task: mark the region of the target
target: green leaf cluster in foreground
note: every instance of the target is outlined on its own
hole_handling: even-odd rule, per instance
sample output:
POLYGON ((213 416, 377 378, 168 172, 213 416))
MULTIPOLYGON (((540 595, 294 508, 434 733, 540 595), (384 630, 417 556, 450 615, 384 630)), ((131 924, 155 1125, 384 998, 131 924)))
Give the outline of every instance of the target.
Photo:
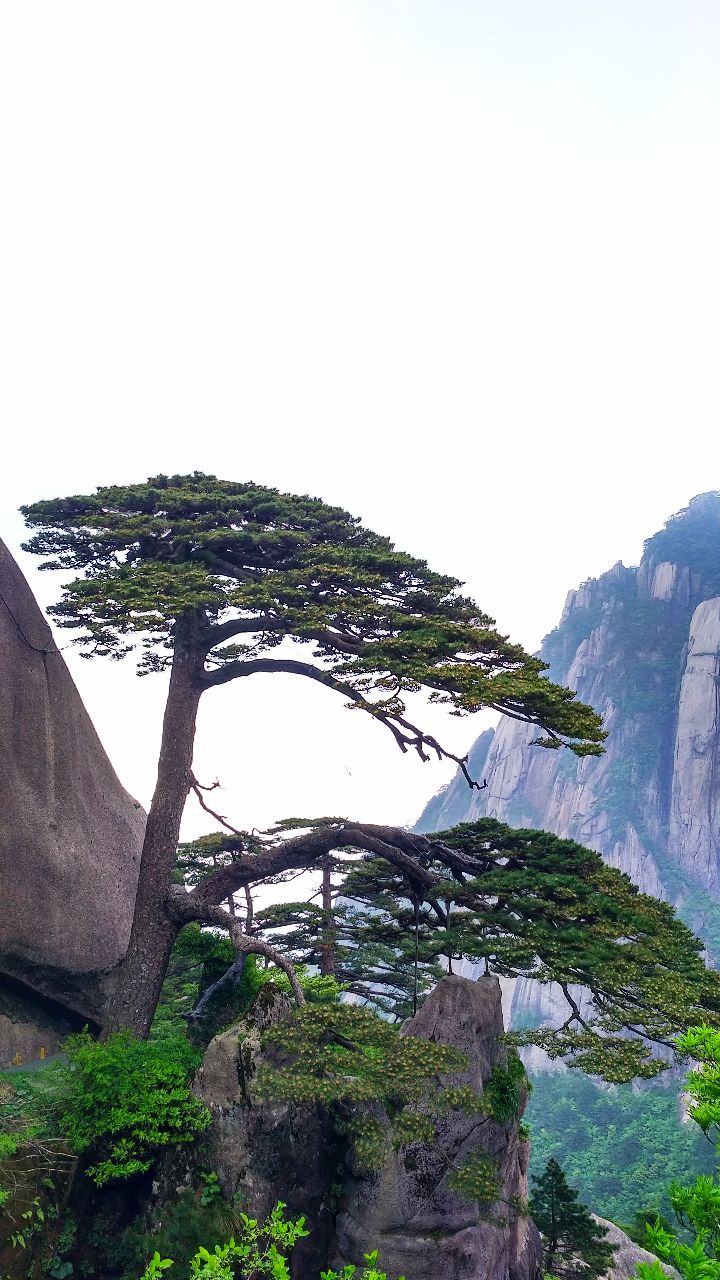
MULTIPOLYGON (((308 1235, 304 1217, 292 1222, 284 1218, 285 1204, 278 1202, 263 1224, 242 1214, 242 1226, 237 1238, 232 1237, 224 1244, 212 1247, 201 1246, 190 1260, 190 1280, 292 1280, 287 1256, 299 1239, 308 1235)), ((377 1250, 364 1255, 366 1265, 359 1277, 357 1267, 351 1264, 345 1266, 341 1272, 326 1270, 321 1273, 320 1280, 375 1280, 388 1280, 387 1274, 377 1269, 378 1257, 377 1250)), ((166 1270, 174 1265, 173 1259, 165 1259, 156 1251, 147 1266, 140 1280, 158 1280, 166 1270)), ((406 1280, 401 1276, 396 1280, 406 1280)))
MULTIPOLYGON (((671 1184, 669 1190, 670 1202, 679 1224, 679 1231, 658 1220, 647 1225, 647 1245, 664 1262, 673 1266, 684 1280, 720 1280, 720 1180, 717 1172, 698 1176, 690 1185, 671 1184)), ((679 1049, 697 1061, 698 1067, 687 1075, 687 1086, 692 1102, 689 1113, 705 1134, 713 1139, 717 1156, 720 1152, 720 1032, 707 1026, 692 1027, 677 1040, 679 1049)), ((658 1263, 638 1264, 637 1273, 641 1280, 662 1280, 664 1272, 658 1263)))
POLYGON ((189 1079, 200 1058, 187 1041, 177 1036, 173 1041, 138 1041, 129 1031, 122 1031, 100 1044, 86 1032, 70 1037, 63 1045, 67 1064, 56 1063, 30 1076, 0 1112, 0 1126, 5 1128, 10 1141, 21 1142, 31 1135, 66 1139, 73 1151, 87 1160, 86 1173, 98 1186, 147 1171, 162 1147, 191 1143, 210 1125, 210 1111, 190 1093, 189 1079))
MULTIPOLYGON (((287 1255, 299 1239, 309 1234, 303 1217, 293 1222, 284 1218, 285 1205, 279 1201, 263 1224, 243 1214, 241 1231, 236 1240, 233 1236, 225 1243, 216 1245, 211 1249, 201 1245, 190 1262, 190 1280, 259 1280, 262 1276, 272 1280, 290 1280, 290 1272, 287 1262, 287 1255)), ((163 1271, 173 1266, 173 1259, 163 1259, 155 1252, 140 1280, 157 1280, 163 1271)))

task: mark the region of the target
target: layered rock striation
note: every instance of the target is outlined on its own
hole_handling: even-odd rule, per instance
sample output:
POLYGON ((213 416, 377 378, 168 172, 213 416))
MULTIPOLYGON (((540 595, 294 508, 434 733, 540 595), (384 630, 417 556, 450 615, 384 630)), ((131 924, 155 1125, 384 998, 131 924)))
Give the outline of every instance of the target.
MULTIPOLYGON (((488 815, 514 826, 546 829, 597 850, 609 864, 627 873, 643 891, 671 901, 705 941, 712 956, 720 961, 720 803, 720 493, 699 495, 647 542, 640 565, 629 569, 620 563, 569 593, 559 626, 544 640, 541 651, 552 679, 569 686, 602 713, 609 734, 604 756, 579 760, 567 751, 548 751, 533 745, 536 730, 505 718, 479 738, 470 756, 475 776, 487 778, 488 787, 473 792, 459 775, 427 805, 417 829, 433 831, 488 815)), ((553 994, 522 983, 515 990, 513 1020, 548 1013, 553 994)))
MULTIPOLYGON (((337 1264, 360 1261, 363 1254, 376 1247, 389 1274, 406 1274, 416 1280, 534 1280, 541 1270, 541 1247, 537 1229, 521 1208, 527 1202, 529 1145, 518 1133, 524 1100, 517 1114, 504 1124, 489 1117, 456 1113, 439 1122, 436 1139, 430 1144, 415 1144, 393 1154, 379 1173, 354 1175, 349 1184, 346 1207, 337 1219, 337 1264), (500 1192, 497 1202, 489 1206, 465 1199, 448 1188, 448 1174, 470 1155, 488 1155, 496 1168, 500 1192)), ((482 1093, 494 1067, 507 1067, 500 985, 494 976, 471 981, 459 976, 446 976, 431 992, 419 1013, 405 1027, 403 1032, 450 1044, 468 1054, 469 1070, 456 1081, 482 1093)))
POLYGON ((203 1157, 217 1173, 227 1199, 239 1198, 245 1212, 257 1220, 263 1220, 280 1200, 286 1207, 288 1218, 305 1217, 313 1232, 293 1249, 291 1265, 292 1280, 314 1280, 327 1263, 334 1232, 334 1216, 330 1204, 342 1171, 342 1144, 326 1108, 314 1103, 267 1103, 257 1100, 254 1079, 264 1056, 261 1046, 262 1032, 292 1015, 289 999, 269 983, 260 993, 252 1010, 242 1021, 212 1038, 194 1082, 194 1094, 209 1107, 212 1117, 203 1157))
POLYGON ((71 1027, 101 1020, 105 973, 123 957, 129 937, 145 819, 144 811, 122 788, 28 584, 6 547, 0 542, 0 812, 0 899, 0 1064, 53 1052, 59 1037, 71 1027))
MULTIPOLYGON (((262 1103, 255 1097, 255 1077, 265 1052, 261 1047, 262 1031, 291 1014, 288 999, 268 985, 246 1019, 212 1039, 195 1080, 194 1092, 211 1109, 212 1121, 202 1157, 218 1172, 225 1195, 239 1197, 246 1213, 262 1219, 279 1199, 286 1203, 288 1216, 305 1215, 314 1230, 292 1253, 292 1280, 314 1280, 330 1259, 332 1266, 361 1265, 364 1254, 378 1248, 383 1268, 391 1276, 403 1274, 415 1280, 538 1280, 541 1259, 540 1236, 526 1213, 529 1147, 518 1130, 525 1098, 514 1116, 502 1124, 482 1114, 467 1116, 456 1113, 440 1122, 437 1138, 430 1144, 415 1143, 392 1154, 380 1172, 364 1173, 357 1167, 327 1108, 315 1103, 262 1103), (492 1157, 501 1193, 497 1203, 481 1206, 448 1190, 448 1175, 467 1155, 477 1152, 492 1157)), ((494 977, 474 982, 448 975, 441 981, 403 1032, 456 1046, 468 1054, 469 1070, 456 1080, 482 1092, 494 1067, 507 1064, 499 984, 494 977)))

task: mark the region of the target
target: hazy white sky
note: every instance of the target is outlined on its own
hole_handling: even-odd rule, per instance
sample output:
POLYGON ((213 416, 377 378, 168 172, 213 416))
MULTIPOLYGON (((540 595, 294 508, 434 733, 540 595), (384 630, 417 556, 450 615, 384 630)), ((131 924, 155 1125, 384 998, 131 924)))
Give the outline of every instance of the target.
MULTIPOLYGON (((644 538, 698 491, 719 487, 720 215, 720 8, 715 0, 504 0, 381 0, 244 2, 28 0, 0 5, 0 298, 3 464, 0 479, 0 534, 16 553, 23 534, 15 509, 23 502, 165 471, 199 469, 310 493, 346 507, 434 567, 457 575, 503 630, 532 650, 557 619, 568 587, 621 559, 636 563, 644 538)), ((389 737, 328 693, 289 678, 213 691, 201 716, 197 773, 226 785, 221 803, 239 824, 259 825, 284 814, 341 812, 368 819, 411 821, 449 771, 400 756, 389 737)), ((83 663, 70 655, 75 677, 122 779, 146 803, 152 789, 164 690, 159 679, 136 680, 129 665, 83 663)), ((458 747, 469 745, 482 725, 433 713, 432 724, 458 747)), ((58 582, 29 569, 43 601, 56 597, 58 582)))

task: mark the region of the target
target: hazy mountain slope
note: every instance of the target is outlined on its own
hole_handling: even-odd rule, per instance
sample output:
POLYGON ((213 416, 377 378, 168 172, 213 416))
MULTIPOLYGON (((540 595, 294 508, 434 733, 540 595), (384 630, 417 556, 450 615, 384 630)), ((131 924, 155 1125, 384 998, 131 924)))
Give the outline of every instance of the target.
MULTIPOLYGON (((720 773, 720 493, 701 494, 646 543, 640 566, 626 569, 621 563, 569 593, 559 626, 545 638, 541 650, 552 678, 568 685, 603 714, 609 734, 603 757, 578 760, 566 751, 550 751, 531 745, 537 731, 505 718, 476 742, 472 755, 475 775, 487 778, 488 788, 471 792, 460 775, 429 802, 418 824, 418 830, 437 830, 487 814, 514 826, 543 828, 577 840, 601 853, 608 863, 626 871, 644 891, 672 900, 720 959, 720 807, 718 801, 720 773)), ((530 993, 522 983, 515 992, 514 1016, 539 1017, 552 992, 530 993)))

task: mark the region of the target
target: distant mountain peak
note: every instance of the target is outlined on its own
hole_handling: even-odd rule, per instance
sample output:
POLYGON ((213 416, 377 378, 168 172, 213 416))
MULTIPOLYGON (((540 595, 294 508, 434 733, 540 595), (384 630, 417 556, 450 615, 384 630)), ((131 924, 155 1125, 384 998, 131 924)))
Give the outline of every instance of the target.
MULTIPOLYGON (((640 566, 627 568, 620 560, 597 579, 590 578, 568 594, 560 624, 544 639, 540 653, 549 665, 551 678, 567 684, 606 716, 609 736, 603 757, 578 762, 562 752, 544 752, 531 745, 534 730, 502 718, 496 730, 484 733, 473 748, 489 785, 483 792, 470 792, 460 776, 429 803, 418 828, 434 829, 486 815, 520 826, 541 827, 585 843, 630 874, 642 889, 675 900, 689 917, 688 901, 701 891, 720 892, 720 779, 720 722, 715 693, 720 684, 720 491, 698 494, 647 541, 640 566)), ((707 933, 711 907, 689 921, 707 933)), ((718 948, 720 952, 720 910, 717 906, 718 948)))
MULTIPOLYGON (((569 592, 559 625, 544 640, 540 651, 552 679, 567 685, 603 714, 609 734, 603 756, 578 760, 566 751, 545 751, 532 744, 537 730, 506 718, 480 736, 470 753, 475 777, 487 778, 487 788, 471 791, 460 774, 428 803, 416 829, 433 832, 487 815, 514 826, 545 829, 599 851, 607 863, 626 872, 643 891, 672 901, 693 930, 704 938, 712 956, 720 962, 720 568, 720 491, 699 494, 648 540, 639 566, 627 569, 619 560, 609 571, 569 592)), ((513 1025, 532 1019, 541 1023, 551 1012, 553 989, 526 982, 516 984, 512 1004, 513 1025)))

